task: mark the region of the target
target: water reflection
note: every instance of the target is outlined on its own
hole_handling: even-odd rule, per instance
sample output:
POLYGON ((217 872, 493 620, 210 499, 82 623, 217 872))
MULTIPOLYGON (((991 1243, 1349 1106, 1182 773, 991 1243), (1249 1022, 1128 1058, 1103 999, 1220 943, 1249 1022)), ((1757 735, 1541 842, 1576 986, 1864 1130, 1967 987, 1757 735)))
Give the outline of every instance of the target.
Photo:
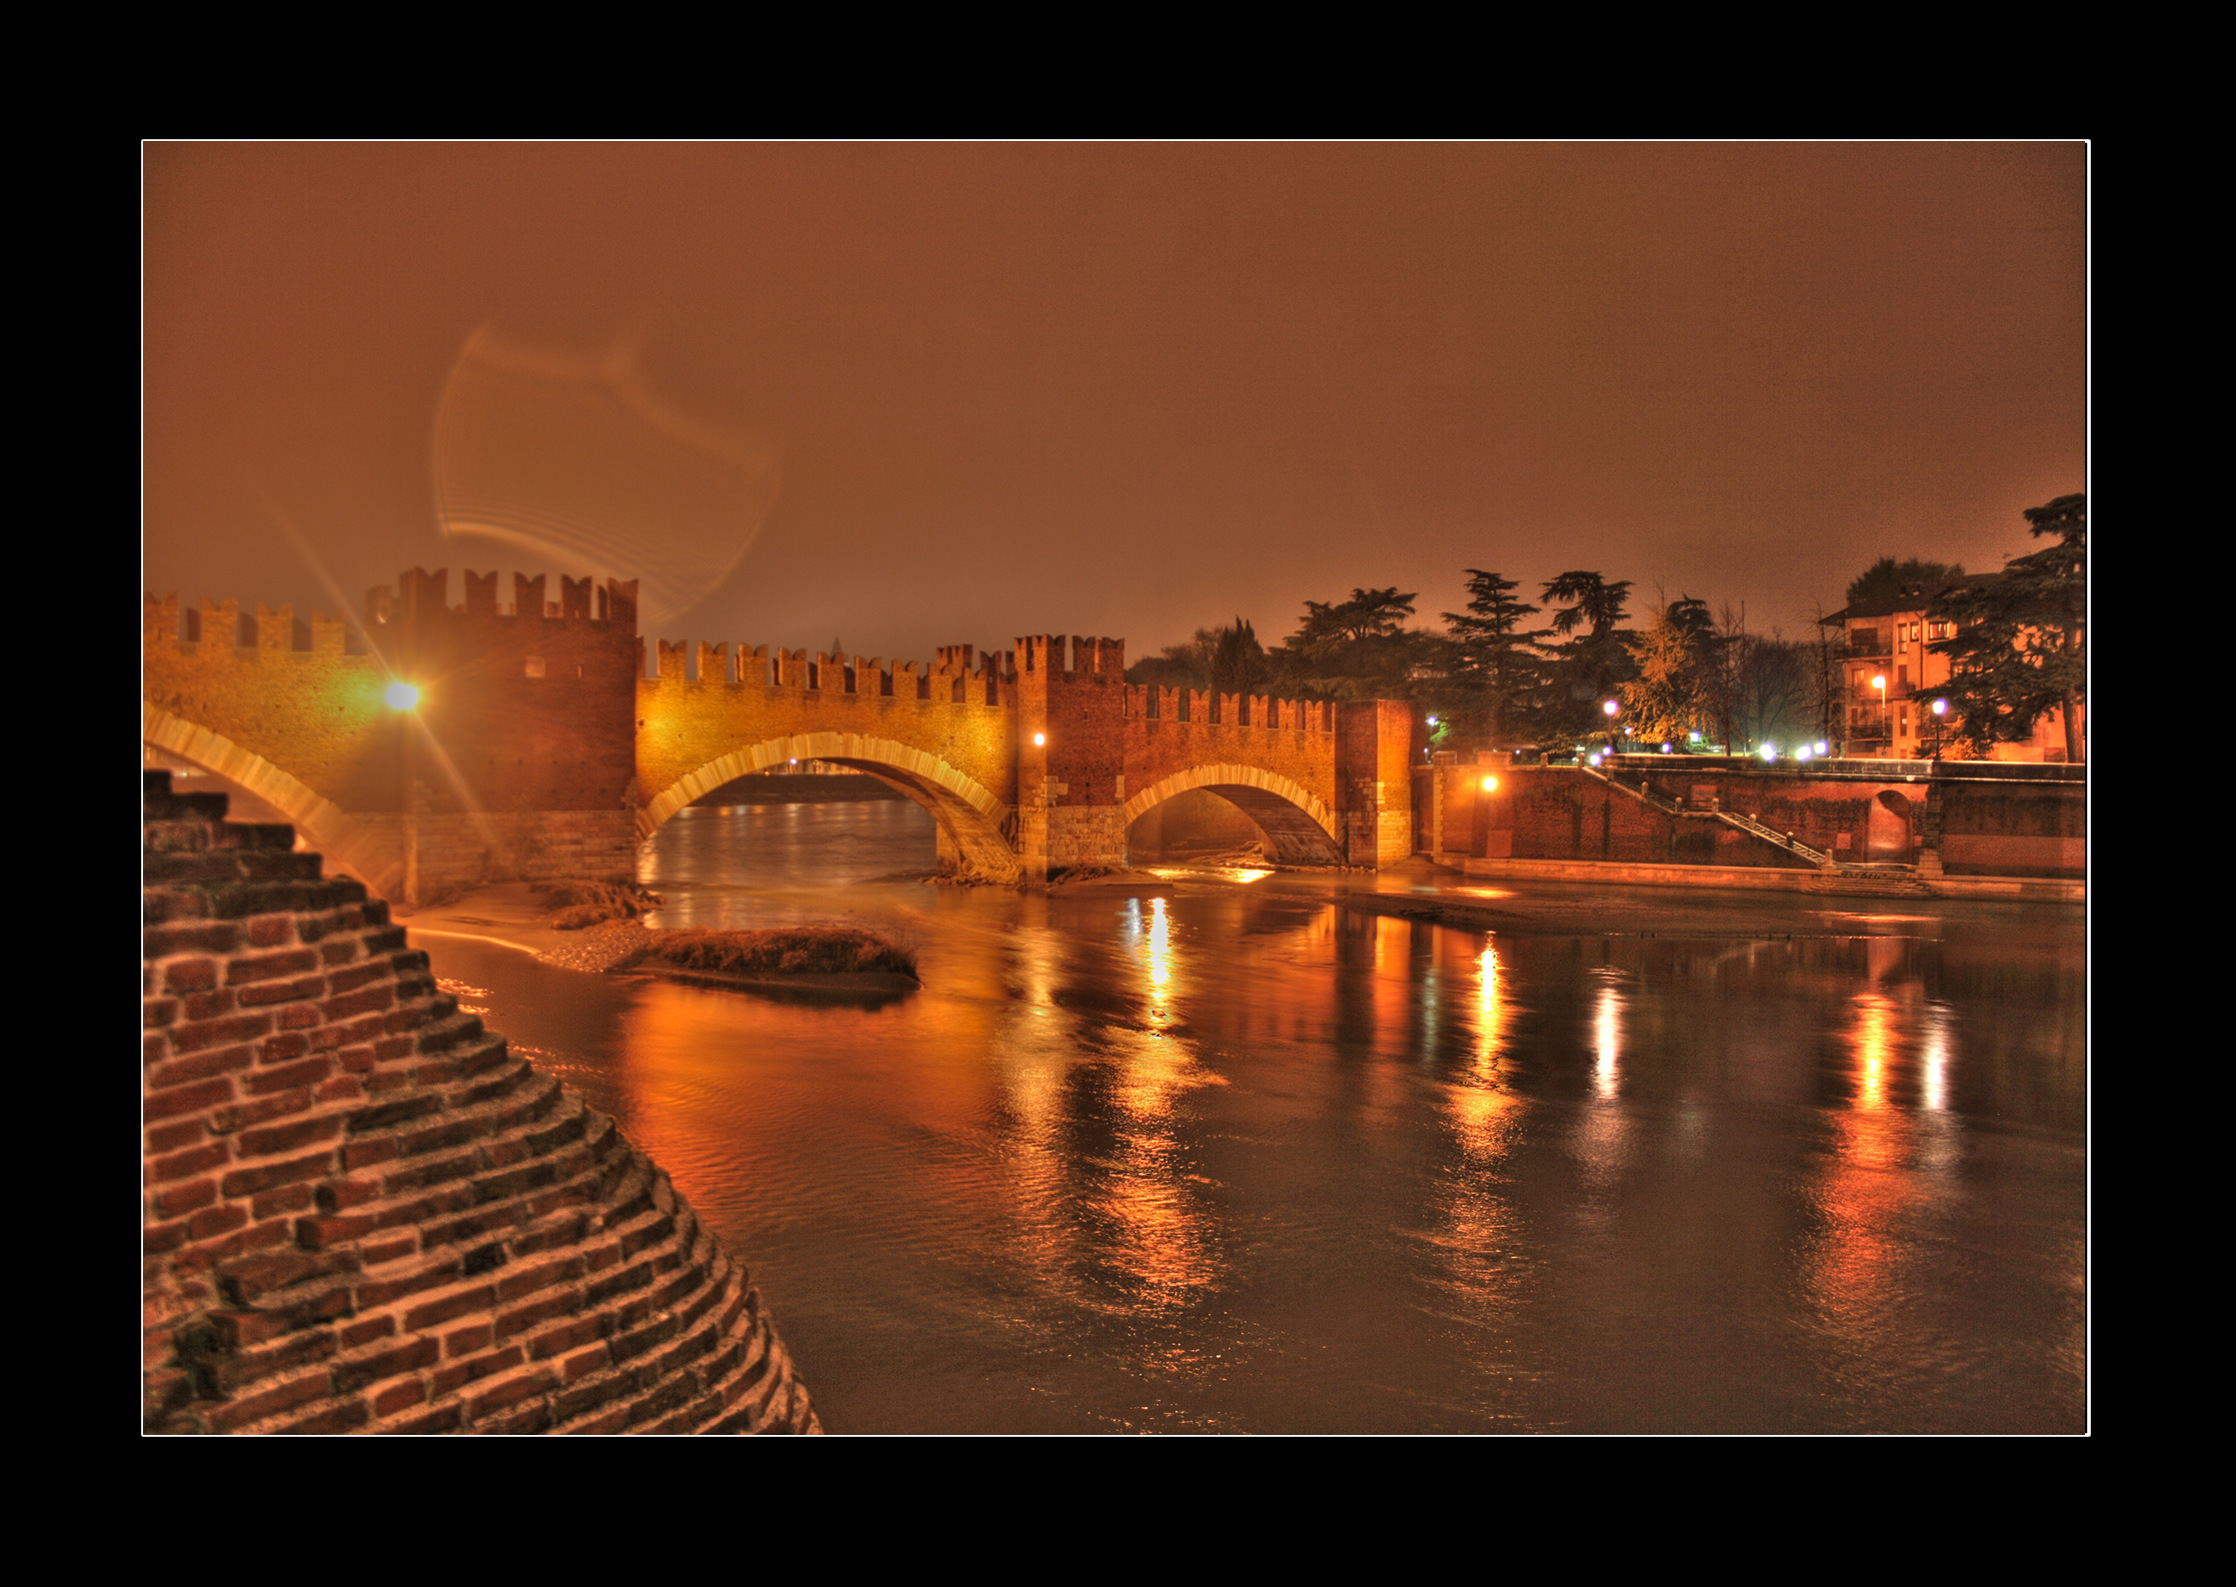
POLYGON ((1840 1045, 1845 1049, 1847 1105, 1831 1113, 1829 1151, 1813 1197, 1818 1227, 1802 1269, 1805 1289, 1838 1360, 1834 1370, 1880 1394, 1930 1391, 1936 1380, 1959 1368, 1967 1351, 1947 1336, 1932 1312, 1920 1259, 1922 1251, 1946 1240, 1962 1202, 1962 1147, 1949 1108, 1951 1028, 1947 1010, 1923 997, 1918 981, 1901 975, 1901 956, 1873 943, 1867 955, 1868 985, 1852 994, 1840 1045))
POLYGON ((1591 970, 1589 1050, 1591 1055, 1590 1102, 1578 1115, 1571 1146, 1582 1167, 1586 1197, 1577 1206, 1579 1221, 1591 1230, 1604 1231, 1613 1217, 1631 1148, 1633 1129, 1630 1114, 1620 1103, 1626 1001, 1622 988, 1625 971, 1604 963, 1591 970))
POLYGON ((673 907, 747 924, 816 909, 907 932, 920 943, 923 992, 883 1010, 778 1005, 696 988, 565 977, 498 948, 431 941, 439 974, 652 1148, 717 1231, 751 1262, 834 1426, 899 1430, 2036 1427, 2080 1426, 2085 1358, 2082 959, 2061 943, 2014 942, 2005 919, 1949 912, 1894 940, 1798 933, 1794 940, 1468 933, 1340 908, 1335 883, 1278 875, 1243 887, 1196 880, 1046 895, 898 886, 797 887, 796 855, 765 874, 724 871, 694 823, 670 823, 658 841, 704 848, 663 858, 673 907))
POLYGON ((1594 1088, 1599 1098, 1613 1100, 1619 1088, 1619 1063, 1621 1055, 1621 1024, 1623 1000, 1612 973, 1602 970, 1602 982, 1596 998, 1593 1034, 1595 1060, 1593 1074, 1594 1088))

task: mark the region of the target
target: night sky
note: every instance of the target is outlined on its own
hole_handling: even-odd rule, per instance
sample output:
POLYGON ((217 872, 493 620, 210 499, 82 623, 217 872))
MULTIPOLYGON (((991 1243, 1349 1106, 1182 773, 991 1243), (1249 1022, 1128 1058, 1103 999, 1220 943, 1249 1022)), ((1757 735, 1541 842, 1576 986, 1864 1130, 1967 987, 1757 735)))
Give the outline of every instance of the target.
POLYGON ((145 586, 154 592, 331 607, 417 563, 462 568, 643 575, 650 633, 911 657, 1045 630, 1125 636, 1135 657, 1240 613, 1272 644, 1294 627, 1303 602, 1385 584, 1419 592, 1423 620, 1459 605, 1469 565, 1536 582, 1573 567, 1745 607, 1754 626, 1797 634, 1878 554, 1918 555, 1988 570, 2031 546, 2019 511, 2086 486, 2086 149, 2040 145, 147 146, 144 153, 145 586))

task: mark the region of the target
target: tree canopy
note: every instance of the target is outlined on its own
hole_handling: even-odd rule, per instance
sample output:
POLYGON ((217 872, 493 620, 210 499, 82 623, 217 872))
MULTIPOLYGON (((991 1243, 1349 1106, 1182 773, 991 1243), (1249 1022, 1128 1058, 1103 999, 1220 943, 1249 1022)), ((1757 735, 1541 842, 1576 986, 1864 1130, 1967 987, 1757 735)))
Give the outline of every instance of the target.
POLYGON ((1709 699, 1720 645, 1714 622, 1705 602, 1685 596, 1657 608, 1648 629, 1627 641, 1637 674, 1617 689, 1632 731, 1642 738, 1683 742, 1709 725, 1709 699))
POLYGON ((1548 745, 1576 741, 1605 727, 1599 704, 1637 674, 1636 664, 1627 645, 1629 630, 1623 628, 1631 580, 1609 580, 1598 571, 1569 570, 1544 583, 1541 598, 1550 603, 1567 603, 1554 610, 1549 625, 1531 637, 1550 664, 1549 685, 1543 697, 1539 737, 1548 745))
POLYGON ((1898 560, 1890 556, 1882 556, 1848 584, 1844 597, 1848 605, 1899 601, 1906 598, 1929 600, 1953 579, 1962 577, 1965 571, 1961 563, 1946 563, 1916 558, 1898 560))
POLYGON ((1542 609, 1513 597, 1520 582, 1481 569, 1467 569, 1470 598, 1465 613, 1443 613, 1452 647, 1453 706, 1469 728, 1496 745, 1523 724, 1529 698, 1542 686, 1542 671, 1520 622, 1542 609))
POLYGON ((1954 586, 1928 608, 1928 617, 1952 623, 1950 637, 1930 643, 1929 649, 1950 659, 1951 677, 1947 685, 1919 691, 1920 700, 1947 699, 1956 718, 1950 730, 1977 749, 2030 737, 2043 716, 2062 711, 2069 760, 2084 759, 2079 716, 2086 697, 2087 524, 2085 494, 2072 494, 2025 512, 2032 536, 2056 536, 2056 543, 2008 562, 2001 576, 1954 586))
POLYGON ((1189 641, 1165 647, 1158 655, 1141 659, 1126 670, 1130 683, 1237 694, 1262 692, 1271 679, 1272 668, 1249 620, 1237 616, 1229 626, 1198 628, 1189 641))
POLYGON ((1284 691, 1325 698, 1377 698, 1421 700, 1435 678, 1446 670, 1446 643, 1439 636, 1405 627, 1418 596, 1392 588, 1355 588, 1347 601, 1331 603, 1307 601, 1299 629, 1267 657, 1277 683, 1284 691))

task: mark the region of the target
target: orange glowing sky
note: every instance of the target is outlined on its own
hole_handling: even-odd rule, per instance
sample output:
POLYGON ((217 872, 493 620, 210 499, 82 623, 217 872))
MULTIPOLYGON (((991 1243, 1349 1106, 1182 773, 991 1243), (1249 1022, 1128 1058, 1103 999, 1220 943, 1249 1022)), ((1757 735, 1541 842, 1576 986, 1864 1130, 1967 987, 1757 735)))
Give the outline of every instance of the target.
POLYGON ((1420 591, 1424 619, 1458 605, 1468 565, 1536 581, 1577 566, 1746 608, 1793 635, 1878 553, 1917 554, 1989 569, 2030 546, 2019 510, 2085 487, 2087 150, 2079 145, 148 146, 145 150, 145 585, 159 593, 332 605, 315 563, 350 600, 409 565, 544 568, 444 536, 438 524, 435 428, 472 345, 525 349, 552 368, 595 369, 627 348, 627 391, 669 426, 658 447, 554 440, 549 406, 518 409, 478 430, 488 477, 585 493, 552 507, 661 561, 676 595, 661 634, 925 657, 934 645, 1051 630, 1126 636, 1137 656, 1239 612, 1271 643, 1292 629, 1302 603, 1374 584, 1420 591), (733 459, 739 489, 679 477, 674 456, 733 459))

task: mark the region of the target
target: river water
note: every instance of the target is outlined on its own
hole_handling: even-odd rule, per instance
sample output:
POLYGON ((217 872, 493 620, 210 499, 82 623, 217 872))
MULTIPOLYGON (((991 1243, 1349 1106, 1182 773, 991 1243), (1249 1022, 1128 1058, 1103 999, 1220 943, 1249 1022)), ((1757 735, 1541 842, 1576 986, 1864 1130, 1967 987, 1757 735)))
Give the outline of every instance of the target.
POLYGON ((2086 955, 2080 908, 1966 901, 1789 899, 1540 885, 1472 889, 1504 914, 1496 932, 1448 929, 1339 907, 1343 889, 1425 886, 1427 871, 1348 877, 1184 870, 1035 897, 890 879, 933 863, 931 824, 913 804, 697 807, 665 826, 642 865, 671 925, 853 920, 905 939, 919 953, 923 990, 877 1003, 574 975, 489 944, 427 937, 437 974, 521 1050, 618 1118, 754 1273, 830 1429, 842 1432, 2080 1431, 2086 1427, 2086 955))

